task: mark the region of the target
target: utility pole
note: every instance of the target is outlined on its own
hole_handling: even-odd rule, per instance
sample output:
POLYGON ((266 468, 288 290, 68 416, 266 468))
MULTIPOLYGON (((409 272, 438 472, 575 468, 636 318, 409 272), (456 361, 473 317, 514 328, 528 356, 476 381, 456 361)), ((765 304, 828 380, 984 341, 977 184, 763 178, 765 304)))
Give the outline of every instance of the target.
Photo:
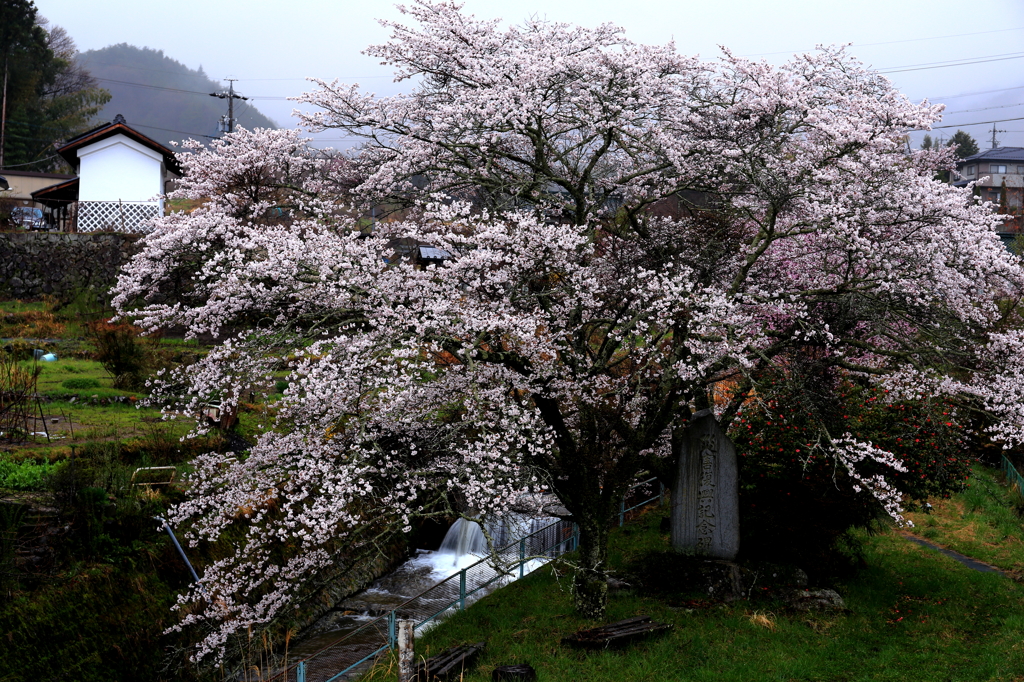
POLYGON ((991 149, 996 149, 998 146, 998 142, 996 138, 996 132, 1007 132, 1004 130, 997 130, 995 124, 993 122, 991 145, 991 149))
POLYGON ((222 117, 221 128, 221 132, 233 133, 235 121, 233 114, 233 103, 235 99, 244 100, 248 100, 248 98, 234 93, 233 84, 237 79, 230 79, 226 79, 229 83, 229 91, 226 93, 210 93, 210 96, 228 100, 228 112, 226 122, 222 117))

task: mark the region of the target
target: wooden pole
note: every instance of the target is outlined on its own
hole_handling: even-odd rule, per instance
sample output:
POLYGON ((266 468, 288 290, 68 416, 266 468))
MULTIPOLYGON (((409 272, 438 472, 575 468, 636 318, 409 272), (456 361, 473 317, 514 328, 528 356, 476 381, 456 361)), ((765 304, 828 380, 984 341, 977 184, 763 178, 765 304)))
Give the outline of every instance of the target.
POLYGON ((2 112, 0 115, 0 168, 4 168, 5 128, 6 130, 6 112, 8 81, 8 66, 9 58, 5 56, 4 82, 3 87, 2 112))
POLYGON ((415 656, 414 649, 415 635, 414 631, 415 621, 406 619, 398 620, 397 646, 398 650, 398 676, 399 682, 414 682, 415 676, 415 656))

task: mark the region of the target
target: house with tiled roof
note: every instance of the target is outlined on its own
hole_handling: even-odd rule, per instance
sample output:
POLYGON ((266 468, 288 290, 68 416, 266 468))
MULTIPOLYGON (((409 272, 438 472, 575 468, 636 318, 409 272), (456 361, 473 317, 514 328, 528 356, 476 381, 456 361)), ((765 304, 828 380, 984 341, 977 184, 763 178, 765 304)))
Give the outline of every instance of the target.
POLYGON ((957 163, 957 171, 961 177, 953 183, 962 186, 970 182, 975 182, 982 198, 1000 204, 1003 187, 1007 190, 1005 199, 1007 207, 1020 209, 1022 205, 1024 185, 1024 147, 996 147, 965 158, 957 163))
POLYGON ((971 182, 975 183, 975 191, 982 199, 998 204, 1000 212, 1012 216, 1003 225, 1000 231, 1004 241, 1008 242, 1022 231, 1021 215, 1024 204, 1024 147, 995 147, 958 161, 956 169, 960 177, 954 179, 953 185, 964 186, 971 182))
POLYGON ((68 217, 72 229, 81 232, 108 231, 135 233, 148 231, 153 218, 164 213, 162 196, 166 191, 168 182, 180 173, 174 154, 171 150, 130 127, 122 116, 118 115, 113 122, 97 127, 65 143, 56 150, 76 171, 76 177, 32 193, 35 200, 68 217))

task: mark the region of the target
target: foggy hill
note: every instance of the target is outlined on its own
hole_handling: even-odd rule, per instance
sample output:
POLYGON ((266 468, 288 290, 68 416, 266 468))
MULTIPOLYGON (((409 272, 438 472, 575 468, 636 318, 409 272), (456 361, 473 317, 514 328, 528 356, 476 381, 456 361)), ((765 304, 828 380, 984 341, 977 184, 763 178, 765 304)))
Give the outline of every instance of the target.
MULTIPOLYGON (((141 48, 124 43, 79 54, 79 61, 112 97, 99 114, 99 122, 111 121, 118 114, 122 114, 130 126, 159 142, 181 141, 192 137, 202 140, 218 135, 218 122, 227 112, 227 100, 210 97, 209 93, 226 90, 226 84, 210 79, 201 68, 194 70, 168 57, 160 50, 141 48)), ((248 128, 278 126, 247 102, 235 100, 235 117, 238 125, 248 128)))

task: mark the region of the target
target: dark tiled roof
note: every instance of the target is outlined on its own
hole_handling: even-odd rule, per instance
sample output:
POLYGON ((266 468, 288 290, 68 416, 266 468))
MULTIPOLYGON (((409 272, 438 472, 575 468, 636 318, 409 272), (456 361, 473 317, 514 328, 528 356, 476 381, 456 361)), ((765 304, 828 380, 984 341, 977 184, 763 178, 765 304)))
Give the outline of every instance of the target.
POLYGON ((82 134, 68 141, 57 150, 72 166, 76 166, 78 149, 120 133, 162 155, 166 166, 175 173, 180 173, 173 151, 130 127, 125 123, 123 117, 118 116, 113 123, 104 124, 82 134))
POLYGON ((75 175, 53 173, 49 173, 30 171, 4 169, 0 169, 3 175, 11 176, 30 177, 36 177, 52 179, 72 179, 75 175))
POLYGON ((75 177, 64 182, 41 189, 32 193, 32 196, 35 200, 48 205, 56 203, 66 203, 78 200, 79 188, 79 178, 75 177))
POLYGON ((959 164, 981 161, 993 160, 1012 161, 1024 161, 1024 148, 1018 147, 999 147, 994 149, 990 149, 968 157, 959 162, 959 164))

